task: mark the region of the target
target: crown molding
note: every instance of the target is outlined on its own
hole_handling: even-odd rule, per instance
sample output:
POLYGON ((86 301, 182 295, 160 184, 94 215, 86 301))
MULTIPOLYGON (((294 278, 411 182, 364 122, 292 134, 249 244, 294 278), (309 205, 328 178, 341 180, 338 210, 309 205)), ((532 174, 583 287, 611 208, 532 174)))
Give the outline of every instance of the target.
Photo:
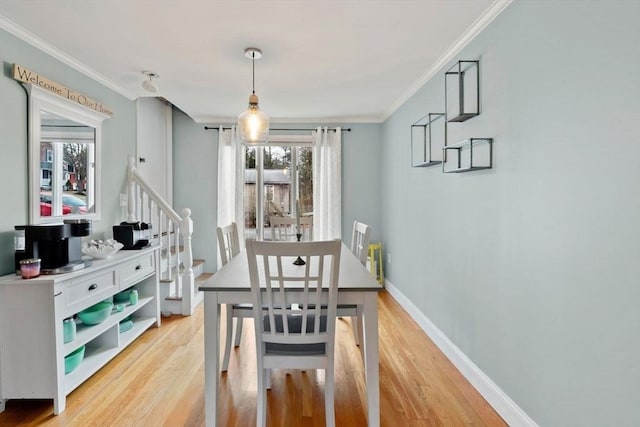
POLYGON ((418 80, 392 105, 382 117, 382 121, 386 120, 394 113, 431 79, 450 61, 480 33, 489 24, 508 6, 512 3, 513 0, 496 0, 483 15, 478 18, 445 52, 425 73, 422 77, 418 80))
MULTIPOLYGON (((316 123, 320 124, 329 123, 333 125, 338 124, 351 124, 382 123, 383 119, 379 116, 347 116, 343 117, 320 117, 298 118, 270 118, 270 124, 280 123, 291 124, 311 124, 316 123)), ((233 124, 237 122, 237 117, 207 116, 209 115, 196 115, 194 116, 190 116, 193 121, 199 124, 209 124, 214 123, 233 124)))
POLYGON ((131 100, 135 100, 137 97, 111 81, 102 75, 61 50, 51 45, 7 18, 0 14, 0 28, 22 40, 81 73, 87 76, 110 89, 131 100))

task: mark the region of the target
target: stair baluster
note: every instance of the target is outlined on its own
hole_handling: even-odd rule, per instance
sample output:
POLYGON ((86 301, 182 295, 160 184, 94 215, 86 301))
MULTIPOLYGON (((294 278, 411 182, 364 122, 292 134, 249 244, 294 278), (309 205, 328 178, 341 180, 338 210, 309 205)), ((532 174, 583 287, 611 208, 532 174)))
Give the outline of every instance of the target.
POLYGON ((195 278, 193 268, 192 238, 193 224, 191 217, 191 210, 187 208, 183 209, 181 216, 140 176, 135 166, 135 161, 134 157, 129 157, 127 174, 128 182, 127 189, 128 193, 127 222, 146 222, 157 228, 157 236, 155 229, 151 230, 152 240, 156 240, 161 246, 161 280, 165 279, 172 280, 173 285, 169 291, 169 298, 182 298, 182 315, 191 315, 194 311, 196 300, 195 278))

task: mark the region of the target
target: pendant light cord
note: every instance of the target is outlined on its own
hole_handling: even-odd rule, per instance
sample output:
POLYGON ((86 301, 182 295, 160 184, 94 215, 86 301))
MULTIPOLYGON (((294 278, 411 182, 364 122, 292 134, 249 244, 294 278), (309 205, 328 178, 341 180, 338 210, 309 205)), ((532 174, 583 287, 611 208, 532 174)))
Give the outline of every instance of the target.
POLYGON ((255 52, 252 52, 252 92, 255 96, 255 52))

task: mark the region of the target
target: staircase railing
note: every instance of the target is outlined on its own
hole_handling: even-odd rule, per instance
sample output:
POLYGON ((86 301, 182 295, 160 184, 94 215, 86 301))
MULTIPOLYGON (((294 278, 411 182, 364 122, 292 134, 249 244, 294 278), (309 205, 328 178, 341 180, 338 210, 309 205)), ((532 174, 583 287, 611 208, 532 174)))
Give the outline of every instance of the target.
POLYGON ((152 225, 151 234, 161 246, 161 265, 160 280, 171 282, 169 293, 169 298, 182 299, 182 315, 190 315, 194 313, 195 293, 195 279, 193 269, 192 239, 193 223, 190 216, 191 212, 189 208, 182 209, 182 217, 142 178, 135 166, 135 161, 134 157, 129 157, 127 175, 128 186, 127 191, 127 222, 134 223, 141 221, 152 225))

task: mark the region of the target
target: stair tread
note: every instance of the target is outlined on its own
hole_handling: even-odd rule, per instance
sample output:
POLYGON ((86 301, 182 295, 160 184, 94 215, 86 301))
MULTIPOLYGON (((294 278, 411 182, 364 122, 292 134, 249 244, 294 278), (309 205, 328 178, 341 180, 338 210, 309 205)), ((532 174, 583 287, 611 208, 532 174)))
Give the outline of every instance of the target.
MULTIPOLYGON (((174 301, 182 301, 183 299, 183 297, 181 296, 168 296, 164 298, 165 300, 174 301)), ((201 292, 203 291, 200 291, 196 290, 196 293, 201 292)))
MULTIPOLYGON (((200 276, 195 277, 194 282, 197 283, 203 282, 210 278, 214 273, 209 273, 205 272, 199 275, 200 276)), ((176 276, 175 267, 172 271, 171 278, 169 279, 165 279, 161 278, 159 283, 170 283, 174 281, 176 276)))
POLYGON ((210 273, 204 272, 197 277, 195 278, 195 282, 198 283, 204 282, 205 281, 212 277, 214 273, 210 273))

